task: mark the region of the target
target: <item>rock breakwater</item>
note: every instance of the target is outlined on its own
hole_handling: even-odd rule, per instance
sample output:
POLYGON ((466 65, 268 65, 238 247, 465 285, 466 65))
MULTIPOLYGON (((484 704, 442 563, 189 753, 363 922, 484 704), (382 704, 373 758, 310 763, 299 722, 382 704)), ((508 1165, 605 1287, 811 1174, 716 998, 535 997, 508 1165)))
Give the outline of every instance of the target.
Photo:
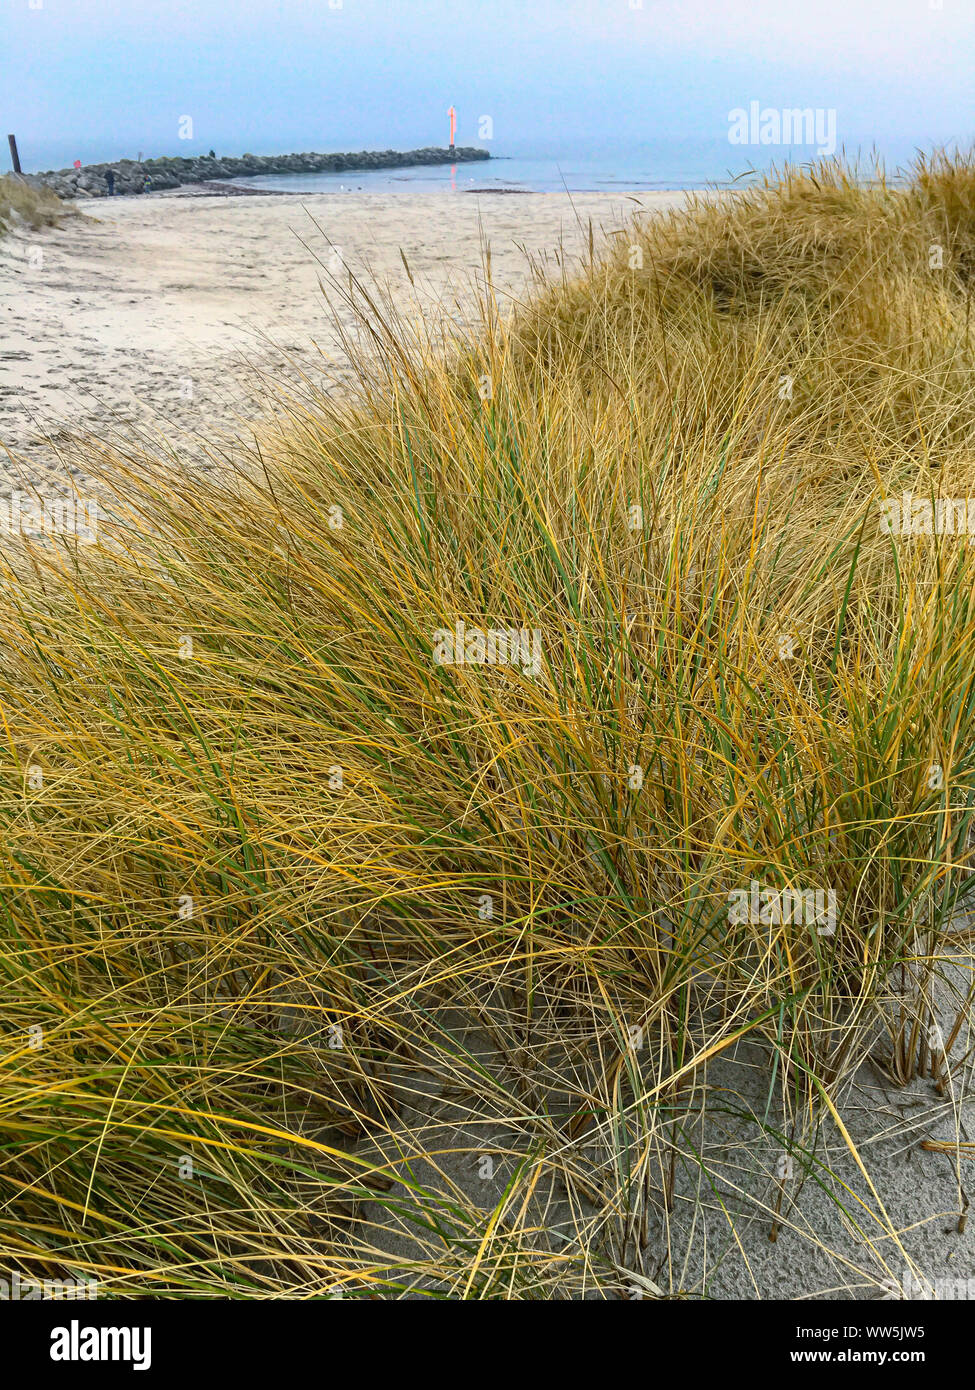
POLYGON ((118 161, 26 175, 28 182, 48 187, 64 198, 107 197, 109 190, 108 172, 114 174, 115 195, 128 195, 250 175, 358 171, 485 160, 490 157, 487 151, 472 147, 460 147, 452 151, 446 148, 426 147, 410 151, 364 151, 340 154, 305 153, 276 156, 259 156, 248 154, 238 157, 197 156, 118 161))

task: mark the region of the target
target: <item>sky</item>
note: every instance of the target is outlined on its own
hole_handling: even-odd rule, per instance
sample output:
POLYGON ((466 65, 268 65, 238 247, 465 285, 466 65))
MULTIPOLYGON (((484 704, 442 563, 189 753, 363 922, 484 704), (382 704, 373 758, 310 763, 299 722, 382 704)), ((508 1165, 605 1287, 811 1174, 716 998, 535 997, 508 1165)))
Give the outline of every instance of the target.
POLYGON ((838 140, 848 148, 901 149, 975 140, 975 2, 966 0, 896 0, 500 0, 0 0, 0 128, 16 134, 26 170, 145 155, 407 148, 448 142, 447 107, 458 110, 457 143, 482 145, 495 154, 553 156, 662 141, 727 144, 728 112, 757 100, 763 107, 835 109, 838 140))

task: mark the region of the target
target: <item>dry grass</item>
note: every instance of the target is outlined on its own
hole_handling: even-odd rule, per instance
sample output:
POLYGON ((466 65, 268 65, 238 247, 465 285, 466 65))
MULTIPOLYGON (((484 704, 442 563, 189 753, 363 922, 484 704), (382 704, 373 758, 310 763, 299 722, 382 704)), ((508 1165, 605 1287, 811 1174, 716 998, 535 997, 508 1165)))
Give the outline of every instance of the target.
POLYGON ((9 229, 10 225, 17 222, 36 230, 42 227, 56 225, 65 214, 66 206, 58 196, 47 188, 32 185, 16 175, 0 175, 0 234, 9 229))
MULTIPOLYGON (((674 1210, 713 1175, 694 1128, 712 1105, 714 1071, 746 1039, 766 1066, 765 1105, 742 1119, 748 1134, 810 1168, 815 1125, 842 1114, 845 1083, 870 1053, 902 1080, 930 1072, 951 1096, 968 1048, 967 1000, 938 982, 946 959, 971 963, 959 916, 967 904, 975 738, 973 555, 963 538, 888 536, 878 522, 884 496, 975 496, 969 268, 975 246, 974 167, 933 160, 906 189, 857 186, 837 164, 645 224, 509 318, 485 285, 480 329, 446 355, 351 284, 369 343, 353 399, 285 402, 250 471, 222 480, 114 447, 90 458, 120 506, 95 546, 19 542, 6 550, 0 666, 4 1031, 0 1092, 2 1249, 20 1267, 95 1272, 110 1293, 206 1297, 322 1296, 337 1285, 361 1294, 531 1298, 618 1293, 634 1271, 647 1293, 676 1291, 674 1210), (435 633, 456 623, 539 630, 541 670, 434 662, 435 633), (750 885, 835 892, 836 930, 729 915, 729 893, 750 885)), ((787 1220, 774 1174, 754 1200, 787 1220)), ((869 1241, 887 1230, 881 1204, 858 1218, 869 1241)))

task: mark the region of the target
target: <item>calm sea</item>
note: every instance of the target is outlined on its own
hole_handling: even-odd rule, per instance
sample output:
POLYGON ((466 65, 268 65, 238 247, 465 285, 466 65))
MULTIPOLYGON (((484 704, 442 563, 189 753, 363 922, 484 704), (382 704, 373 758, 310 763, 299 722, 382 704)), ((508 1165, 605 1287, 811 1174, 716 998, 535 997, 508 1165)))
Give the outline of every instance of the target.
MULTIPOLYGON (((522 154, 507 156, 501 153, 484 162, 386 170, 298 175, 265 175, 232 181, 249 186, 291 192, 357 191, 372 192, 466 192, 481 191, 550 192, 622 192, 655 189, 692 189, 748 181, 783 163, 808 164, 816 151, 807 147, 741 147, 722 142, 683 142, 587 152, 583 155, 559 154, 544 157, 522 154)), ((912 146, 902 143, 880 150, 889 174, 907 165, 914 153, 912 146)), ((849 157, 860 159, 861 167, 874 166, 869 148, 848 151, 849 157)))

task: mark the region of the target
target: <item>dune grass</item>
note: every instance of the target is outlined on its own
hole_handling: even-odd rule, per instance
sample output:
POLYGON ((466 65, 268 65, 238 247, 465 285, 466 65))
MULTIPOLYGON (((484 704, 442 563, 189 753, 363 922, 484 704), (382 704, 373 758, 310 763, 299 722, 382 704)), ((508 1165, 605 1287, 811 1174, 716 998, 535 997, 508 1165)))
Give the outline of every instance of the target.
MULTIPOLYGON (((663 218, 646 218, 510 315, 485 281, 478 325, 445 352, 354 284, 337 287, 360 306, 368 350, 348 344, 360 373, 350 392, 282 401, 247 470, 203 475, 176 461, 92 444, 88 463, 116 501, 95 545, 20 539, 5 548, 0 667, 3 948, 0 1259, 39 1271, 84 1271, 115 1296, 254 1297, 399 1296, 534 1298, 684 1290, 675 1214, 715 1178, 694 1126, 729 1100, 712 1076, 744 1044, 762 1059, 764 1095, 747 1132, 816 1176, 815 1129, 841 1119, 846 1083, 869 1054, 901 1081, 928 1074, 950 1098, 967 1064, 969 838, 975 791, 975 612, 972 552, 964 535, 893 535, 881 526, 884 499, 975 496, 975 424, 970 317, 975 165, 939 157, 919 165, 907 187, 859 183, 835 162, 663 218), (834 917, 789 922, 728 909, 755 882, 761 891, 821 893, 834 917), (478 630, 526 630, 537 662, 481 664, 478 630), (435 660, 461 620, 471 644, 465 665, 435 660)), ((892 1244, 880 1200, 851 1214, 888 1270, 892 1244)), ((772 1235, 790 1211, 772 1169, 757 1196, 772 1235)))
POLYGON ((9 229, 12 224, 18 220, 33 230, 57 224, 65 213, 66 206, 53 191, 43 187, 32 185, 22 178, 15 175, 2 175, 0 179, 0 235, 9 229))

